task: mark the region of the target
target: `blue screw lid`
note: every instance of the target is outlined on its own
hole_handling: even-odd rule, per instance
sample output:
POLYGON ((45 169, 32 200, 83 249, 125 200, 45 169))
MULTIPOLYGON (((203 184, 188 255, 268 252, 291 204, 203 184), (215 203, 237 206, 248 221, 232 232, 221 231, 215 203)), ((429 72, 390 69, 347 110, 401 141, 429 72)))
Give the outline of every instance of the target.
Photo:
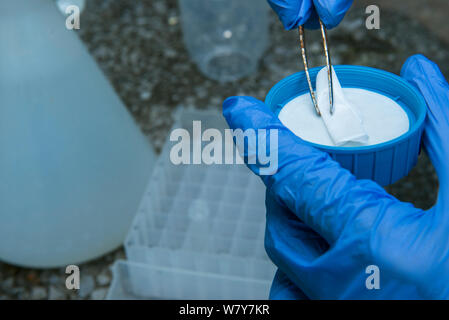
MULTIPOLYGON (((410 122, 409 131, 394 139, 380 144, 356 147, 343 147, 327 146, 305 141, 307 143, 328 153, 345 168, 351 171, 359 179, 371 179, 382 185, 388 185, 407 175, 417 161, 427 109, 426 102, 418 90, 401 77, 389 72, 369 67, 359 66, 340 65, 334 67, 342 86, 348 88, 359 88, 369 90, 389 97, 397 102, 407 114, 410 122)), ((282 80, 271 89, 266 98, 265 102, 273 111, 277 115, 286 104, 293 99, 308 92, 308 87, 305 72, 298 72, 282 80)), ((323 67, 317 67, 310 70, 311 81, 315 83, 317 74, 323 67)))

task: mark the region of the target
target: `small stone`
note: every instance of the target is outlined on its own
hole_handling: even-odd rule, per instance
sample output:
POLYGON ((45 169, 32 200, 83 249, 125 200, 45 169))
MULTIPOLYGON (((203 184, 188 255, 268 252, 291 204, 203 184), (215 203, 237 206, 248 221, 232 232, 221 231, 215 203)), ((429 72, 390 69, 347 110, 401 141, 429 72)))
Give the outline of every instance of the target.
POLYGON ((154 2, 153 6, 157 13, 161 14, 165 14, 167 8, 166 7, 165 3, 162 1, 158 1, 160 2, 154 2))
POLYGON ((27 282, 28 281, 32 283, 37 283, 39 280, 37 275, 34 271, 32 271, 30 272, 26 275, 27 282))
POLYGON ((96 278, 97 284, 101 286, 106 286, 110 284, 111 279, 109 275, 105 272, 101 272, 96 278))
POLYGON ((13 287, 15 288, 11 288, 10 293, 10 294, 19 296, 23 294, 24 294, 25 290, 23 287, 13 287))
POLYGON ((79 297, 84 299, 85 298, 86 298, 91 294, 95 287, 95 281, 92 275, 86 275, 81 277, 80 286, 80 288, 78 292, 79 297))
POLYGON ((164 50, 164 56, 171 59, 176 57, 177 55, 177 51, 176 51, 172 49, 168 48, 164 50))
POLYGON ((65 283, 65 279, 60 279, 62 278, 57 275, 51 275, 49 279, 49 283, 53 285, 57 285, 63 283, 65 283))
POLYGON ((221 98, 217 97, 213 97, 213 99, 212 97, 210 101, 212 102, 210 104, 213 106, 221 106, 223 102, 223 100, 221 98))
POLYGON ((20 290, 18 290, 15 299, 22 300, 28 300, 32 299, 32 298, 29 292, 25 291, 25 289, 24 288, 20 288, 20 290))
POLYGON ((148 24, 148 17, 140 17, 136 19, 136 21, 137 25, 142 26, 144 26, 148 24))
POLYGON ((1 284, 2 288, 4 288, 6 290, 11 289, 13 287, 14 283, 14 278, 10 277, 11 278, 8 278, 2 281, 1 284))
POLYGON ((231 30, 225 30, 223 33, 223 37, 226 39, 228 39, 232 38, 233 34, 231 30))
POLYGON ((309 47, 310 52, 315 53, 313 54, 320 53, 322 49, 322 48, 320 43, 318 42, 313 42, 309 47))
POLYGON ((413 183, 409 182, 404 182, 403 185, 404 189, 413 189, 414 186, 413 183))
POLYGON ((133 104, 130 108, 132 112, 136 112, 140 109, 139 105, 133 104))
POLYGON ((31 299, 34 300, 41 300, 46 298, 47 296, 47 290, 43 287, 34 287, 31 292, 31 299))
POLYGON ((354 20, 347 20, 342 23, 342 28, 346 29, 346 31, 353 32, 361 28, 363 28, 365 27, 362 19, 356 19, 354 20))
POLYGON ((143 38, 148 40, 153 38, 154 34, 155 33, 150 30, 144 30, 139 33, 142 38, 143 36, 143 38))
POLYGON ((96 300, 101 300, 105 299, 105 298, 107 294, 107 289, 101 288, 93 291, 91 295, 91 299, 96 300))
POLYGON ((196 94, 198 98, 202 99, 206 98, 208 93, 206 89, 204 87, 198 86, 195 90, 196 94))
POLYGON ((178 17, 176 16, 171 16, 170 18, 169 16, 168 23, 171 26, 177 25, 179 21, 178 17))
POLYGON ((52 285, 49 289, 48 299, 51 300, 63 300, 66 298, 66 294, 57 288, 53 286, 52 285))
POLYGON ((151 92, 147 91, 144 91, 140 93, 140 96, 141 100, 146 101, 150 99, 151 97, 151 92))

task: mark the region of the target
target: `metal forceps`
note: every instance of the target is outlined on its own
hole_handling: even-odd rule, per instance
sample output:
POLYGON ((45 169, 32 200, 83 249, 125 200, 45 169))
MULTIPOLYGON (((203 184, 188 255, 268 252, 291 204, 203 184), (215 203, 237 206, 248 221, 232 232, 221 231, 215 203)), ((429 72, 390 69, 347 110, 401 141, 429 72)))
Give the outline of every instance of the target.
MULTIPOLYGON (((327 34, 326 29, 324 25, 321 20, 319 20, 324 50, 326 61, 328 77, 329 87, 330 112, 331 116, 334 112, 333 95, 332 66, 331 59, 327 42, 327 34)), ((314 106, 318 116, 321 116, 321 113, 315 95, 310 77, 307 57, 306 53, 305 36, 305 31, 303 26, 299 26, 299 31, 301 51, 307 80, 309 88, 310 95, 314 106)))

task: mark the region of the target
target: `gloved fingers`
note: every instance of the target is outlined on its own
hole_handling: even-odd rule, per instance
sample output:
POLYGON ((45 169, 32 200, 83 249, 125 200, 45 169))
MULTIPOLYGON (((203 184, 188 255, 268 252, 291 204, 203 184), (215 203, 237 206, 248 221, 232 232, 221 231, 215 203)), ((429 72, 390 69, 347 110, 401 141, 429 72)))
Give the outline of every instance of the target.
POLYGON ((320 18, 325 26, 330 29, 336 27, 340 23, 351 6, 354 0, 313 0, 314 6, 320 18))
POLYGON ((329 244, 315 231, 297 218, 298 217, 286 207, 277 202, 274 196, 267 190, 266 199, 266 210, 267 208, 266 222, 265 247, 269 256, 278 267, 282 269, 284 262, 280 256, 287 251, 291 251, 306 261, 310 262, 319 257, 328 250, 329 244))
MULTIPOLYGON (((247 165, 255 173, 260 175, 270 193, 275 197, 276 201, 286 207, 308 226, 317 232, 330 244, 334 243, 348 225, 352 224, 358 232, 365 232, 370 229, 377 219, 402 209, 406 212, 414 211, 412 205, 399 202, 376 183, 366 180, 358 180, 348 171, 344 169, 327 154, 305 143, 284 126, 265 104, 251 97, 231 97, 224 102, 223 113, 231 129, 254 130, 256 134, 266 133, 266 145, 273 163, 268 171, 263 170, 266 166, 257 161, 247 165)), ((266 152, 263 147, 259 154, 254 146, 244 150, 246 158, 250 154, 252 158, 266 152)))
MULTIPOLYGON (((449 86, 437 65, 422 55, 414 55, 407 60, 402 68, 401 75, 418 89, 424 97, 427 103, 428 111, 423 139, 424 147, 438 174, 440 182, 440 192, 447 192, 446 188, 448 187, 446 181, 449 181, 449 170, 448 166, 449 152, 449 86)), ((439 197, 439 201, 447 201, 443 197, 439 197)))
POLYGON ((304 25, 314 14, 314 9, 312 0, 268 0, 268 2, 271 7, 276 13, 284 26, 285 30, 291 30, 297 28, 301 25, 304 25))
POLYGON ((298 291, 292 288, 309 288, 313 286, 307 274, 316 259, 320 257, 328 250, 329 246, 326 241, 313 230, 297 218, 289 209, 278 203, 268 190, 266 197, 267 221, 265 237, 265 246, 267 253, 272 261, 279 269, 277 276, 274 280, 270 296, 273 298, 283 299, 287 299, 298 294, 298 291))
POLYGON ((278 270, 275 275, 271 288, 269 298, 272 300, 309 300, 309 298, 304 294, 300 288, 299 288, 292 282, 288 278, 281 270, 278 270))
POLYGON ((319 27, 318 17, 322 20, 326 27, 330 29, 336 27, 342 20, 345 14, 352 4, 352 0, 272 0, 268 0, 268 2, 273 9, 278 15, 286 30, 292 30, 304 24, 306 28, 315 29, 319 27))

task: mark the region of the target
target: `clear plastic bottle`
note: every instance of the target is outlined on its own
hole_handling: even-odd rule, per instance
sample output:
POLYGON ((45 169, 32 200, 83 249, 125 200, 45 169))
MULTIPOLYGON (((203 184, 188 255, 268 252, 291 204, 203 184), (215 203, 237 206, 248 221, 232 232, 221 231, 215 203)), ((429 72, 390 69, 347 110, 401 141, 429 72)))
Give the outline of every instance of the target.
POLYGON ((135 214, 149 178, 155 156, 150 145, 74 31, 66 29, 65 19, 54 1, 42 0, 0 1, 0 260, 19 265, 35 267, 56 267, 85 261, 99 256, 121 244, 135 214))
POLYGON ((197 64, 200 70, 207 76, 220 82, 233 81, 252 73, 256 71, 259 60, 267 46, 268 40, 268 7, 265 0, 179 0, 181 14, 184 42, 192 58, 197 64))

